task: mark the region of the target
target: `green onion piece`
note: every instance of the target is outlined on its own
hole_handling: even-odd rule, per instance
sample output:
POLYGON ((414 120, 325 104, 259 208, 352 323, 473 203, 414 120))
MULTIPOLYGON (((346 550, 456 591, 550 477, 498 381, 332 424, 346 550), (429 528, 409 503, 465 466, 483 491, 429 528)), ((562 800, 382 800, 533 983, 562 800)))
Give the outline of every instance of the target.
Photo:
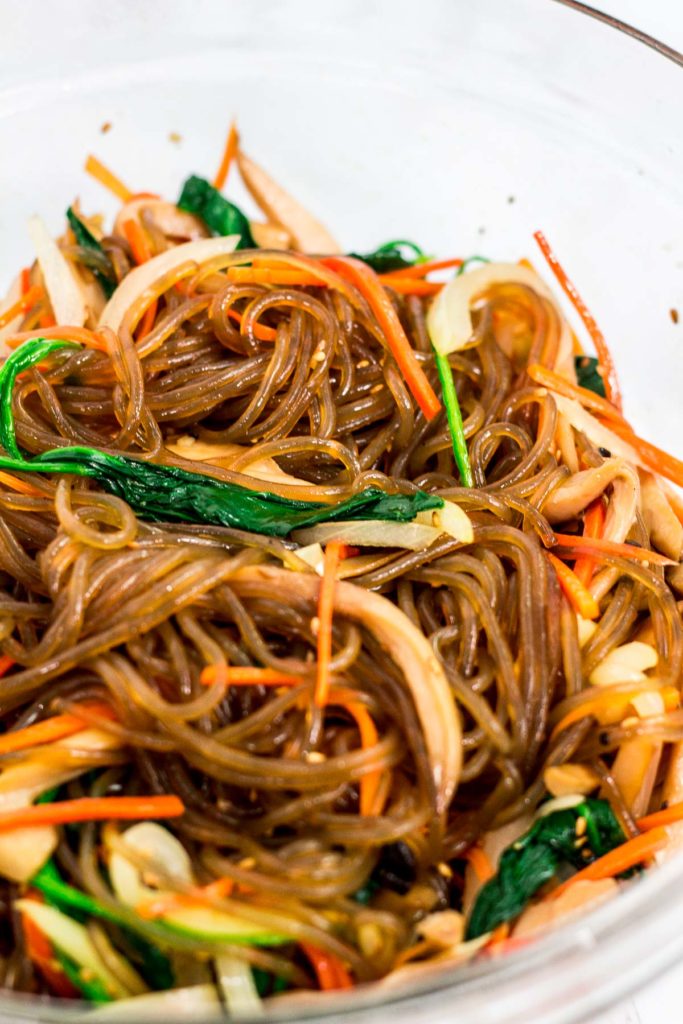
POLYGON ((456 464, 458 468, 462 484, 466 487, 474 487, 474 481, 464 432, 462 416, 455 387, 452 370, 447 356, 442 355, 434 350, 435 361, 439 375, 456 464))
POLYGON ((457 270, 455 276, 458 277, 465 273, 471 264, 476 262, 487 263, 491 262, 490 258, 479 255, 472 255, 464 260, 460 267, 457 270))
POLYGON ((58 909, 65 911, 75 911, 80 915, 84 914, 102 919, 117 924, 126 926, 127 920, 102 904, 94 898, 63 881, 53 861, 48 861, 31 880, 30 885, 42 892, 46 899, 58 909))

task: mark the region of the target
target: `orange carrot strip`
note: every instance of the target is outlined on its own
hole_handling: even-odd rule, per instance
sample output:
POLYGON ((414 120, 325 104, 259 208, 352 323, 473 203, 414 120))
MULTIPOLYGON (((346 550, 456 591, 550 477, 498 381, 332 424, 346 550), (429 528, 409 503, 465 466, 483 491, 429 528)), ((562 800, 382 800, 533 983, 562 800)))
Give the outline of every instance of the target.
POLYGON ((363 262, 352 257, 334 257, 325 257, 320 262, 356 287, 368 302, 384 334, 388 347, 395 359, 411 392, 427 420, 431 420, 441 411, 441 404, 424 371, 419 363, 407 337, 392 303, 376 273, 363 262))
MULTIPOLYGON (((152 251, 146 234, 139 222, 131 218, 125 221, 122 226, 125 235, 136 263, 138 266, 148 261, 152 256, 152 251)), ((136 340, 140 342, 151 330, 157 315, 158 303, 156 298, 145 311, 136 334, 136 340)))
POLYGON ((650 858, 667 843, 669 837, 665 828, 658 826, 627 841, 591 863, 554 890, 552 895, 555 899, 579 880, 599 880, 616 876, 650 858))
POLYGON ((138 265, 148 261, 152 254, 148 239, 144 231, 139 222, 132 218, 124 221, 122 227, 136 263, 138 265))
POLYGON ((34 497, 43 497, 43 493, 32 485, 4 471, 0 471, 0 482, 20 493, 34 497))
POLYGON ((124 202, 128 202, 133 197, 133 193, 123 184, 119 178, 115 175, 97 158, 92 154, 87 157, 85 165, 86 172, 99 181, 102 185, 113 193, 124 202))
POLYGON ((462 266, 464 260, 461 258, 448 259, 425 262, 387 272, 391 277, 402 277, 413 278, 424 277, 434 271, 462 266))
POLYGON ((10 668, 16 664, 15 660, 3 653, 0 657, 0 677, 4 676, 10 668))
POLYGON ((379 276, 380 281, 386 286, 392 288, 396 293, 408 295, 431 296, 436 294, 442 290, 444 284, 435 282, 430 282, 417 278, 399 277, 389 273, 379 276))
MULTIPOLYGON (((604 694, 586 701, 569 711, 554 727, 550 736, 551 742, 561 732, 579 720, 590 715, 597 715, 610 708, 618 710, 620 716, 624 715, 631 701, 643 692, 642 685, 641 688, 614 694, 606 687, 604 694)), ((675 686, 667 686, 658 691, 661 695, 667 712, 678 707, 680 702, 680 692, 675 686)))
POLYGON ((34 330, 21 332, 10 336, 5 342, 10 349, 15 349, 26 341, 38 338, 48 340, 57 339, 71 341, 99 351, 106 351, 106 344, 103 338, 95 332, 88 329, 74 326, 60 326, 38 331, 34 330))
POLYGON ((330 541, 325 550, 323 576, 320 583, 318 606, 317 661, 317 672, 314 693, 314 702, 317 707, 324 707, 328 699, 330 683, 330 665, 332 650, 332 626, 336 577, 340 559, 341 541, 330 541))
POLYGON ((300 685, 304 680, 299 676, 274 669, 249 666, 212 665, 203 669, 200 675, 200 683, 204 685, 213 685, 217 683, 225 685, 261 685, 267 686, 300 685))
POLYGON ((540 385, 556 392, 564 397, 577 400, 582 406, 602 416, 609 421, 608 426, 613 429, 613 421, 624 423, 623 417, 610 402, 588 389, 573 383, 559 373, 538 364, 530 364, 525 371, 532 380, 540 385))
POLYGON ((234 119, 230 126, 221 162, 213 183, 214 187, 219 191, 224 188, 230 168, 236 156, 239 143, 239 136, 237 130, 236 123, 234 119))
POLYGON ((28 311, 37 302, 44 297, 44 289, 39 285, 34 285, 28 289, 28 291, 21 295, 19 299, 3 312, 0 316, 0 328, 11 322, 15 317, 28 311))
POLYGON ((51 328, 56 326, 56 321, 53 315, 49 312, 45 312, 40 315, 38 323, 41 330, 51 328))
POLYGON ((474 844, 465 852, 464 856, 473 869, 478 881, 483 884, 490 880, 496 873, 491 861, 486 853, 481 846, 474 844))
POLYGON ((0 833, 20 828, 48 825, 60 825, 78 822, 104 820, 124 820, 169 818, 181 816, 186 811, 182 801, 175 795, 158 796, 108 797, 87 797, 55 803, 33 805, 0 812, 0 833))
MULTIPOLYGON (((590 504, 584 515, 584 537, 594 539, 601 539, 606 516, 605 507, 601 497, 590 504)), ((595 559, 588 554, 577 559, 574 565, 574 573, 584 586, 588 587, 592 579, 595 567, 595 559)))
POLYGON ((30 280, 30 267, 26 267, 21 270, 20 281, 21 295, 24 296, 27 294, 30 289, 31 285, 30 280))
MULTIPOLYGON (((635 545, 624 543, 619 543, 597 538, 593 538, 555 533, 555 546, 561 548, 571 548, 584 549, 588 553, 598 558, 602 555, 610 555, 634 560, 659 566, 668 566, 677 564, 667 557, 635 545)), ((563 551, 557 551, 557 557, 566 557, 563 551)))
POLYGON ((508 922, 503 922, 494 929, 487 945, 487 949, 499 946, 504 943, 508 936, 510 931, 510 927, 508 922))
POLYGON ((598 603, 582 582, 571 569, 551 553, 547 552, 547 556, 556 572, 560 586, 576 613, 586 619, 594 619, 600 616, 600 609, 598 603))
POLYGON ((326 283, 312 274, 308 274, 304 271, 255 266, 249 267, 235 267, 228 268, 228 280, 238 283, 254 283, 287 286, 314 287, 326 287, 326 283))
MULTIPOLYGON (((88 728, 88 724, 74 712, 54 716, 18 730, 5 733, 0 736, 0 754, 5 754, 48 743, 67 737, 88 728)), ((87 708, 96 712, 99 717, 112 719, 113 715, 109 706, 104 704, 96 703, 87 708)))
MULTIPOLYGON (((377 744, 380 739, 374 722, 366 706, 358 701, 350 701, 342 704, 355 720, 360 734, 362 749, 367 749, 377 744)), ((360 780, 360 816, 367 816, 373 814, 375 801, 381 779, 381 772, 377 771, 362 776, 360 780)), ((330 701, 334 696, 334 689, 330 694, 330 701)))
POLYGON ((594 318, 583 301, 574 285, 558 261, 542 231, 536 231, 534 237, 556 278, 578 313, 594 344, 603 377, 607 399, 621 412, 622 402, 615 366, 607 343, 594 318))
MULTIPOLYGON (((271 342, 276 340, 277 334, 275 329, 256 323, 254 326, 254 335, 258 340, 271 342)), ((238 323, 241 328, 242 322, 242 315, 231 307, 228 311, 228 316, 234 321, 238 323)))
POLYGON ((636 824, 641 831, 646 831, 653 828, 670 825, 683 820, 683 802, 678 802, 668 807, 652 813, 637 820, 636 824))
POLYGON ((326 991, 341 989, 348 989, 353 987, 353 981, 346 967, 336 955, 319 949, 307 943, 301 943, 301 948, 314 968, 320 989, 326 991))

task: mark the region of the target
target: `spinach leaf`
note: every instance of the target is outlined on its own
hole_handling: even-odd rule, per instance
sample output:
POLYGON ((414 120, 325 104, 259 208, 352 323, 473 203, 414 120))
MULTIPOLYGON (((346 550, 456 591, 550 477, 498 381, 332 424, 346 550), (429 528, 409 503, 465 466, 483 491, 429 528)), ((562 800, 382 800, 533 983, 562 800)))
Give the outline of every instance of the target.
POLYGON ((597 358, 584 355, 576 355, 574 361, 578 384, 583 387, 593 392, 601 397, 606 398, 606 393, 603 378, 598 370, 599 362, 597 358))
POLYGON ((567 864, 579 870, 589 863, 625 841, 625 836, 609 805, 605 801, 587 799, 574 807, 553 812, 537 820, 529 831, 504 851, 500 859, 497 874, 480 889, 470 916, 466 935, 468 939, 475 938, 518 916, 538 890, 554 877, 561 865, 567 864), (577 837, 576 826, 579 817, 586 821, 585 841, 577 837))
POLYGON ((74 234, 77 244, 84 249, 97 253, 102 257, 92 264, 88 264, 94 276, 100 285, 106 298, 110 298, 117 286, 116 278, 113 267, 103 248, 84 222, 80 220, 73 207, 69 207, 66 214, 68 222, 74 234), (107 271, 103 267, 104 261, 106 261, 107 271))
POLYGON ((0 468, 26 472, 71 473, 96 479, 104 490, 123 499, 144 519, 161 522, 175 521, 221 525, 281 537, 287 536, 294 529, 347 519, 371 519, 410 522, 420 511, 443 507, 443 498, 419 491, 409 495, 389 494, 375 488, 368 488, 335 505, 286 499, 269 492, 258 492, 173 466, 160 465, 81 446, 60 448, 29 459, 24 458, 16 442, 12 401, 12 390, 16 376, 56 350, 77 347, 67 341, 38 339, 27 342, 10 355, 0 369, 0 442, 10 457, 0 457, 0 468))
POLYGON ((179 208, 199 216, 215 235, 225 236, 238 233, 241 237, 236 249, 255 248, 256 244, 250 230, 249 221, 239 208, 230 202, 204 178, 194 175, 187 179, 184 184, 177 204, 179 208))
POLYGON ((410 241, 402 240, 387 242, 368 254, 349 253, 349 255, 366 263, 378 273, 386 273, 412 266, 427 259, 422 249, 416 244, 410 241))

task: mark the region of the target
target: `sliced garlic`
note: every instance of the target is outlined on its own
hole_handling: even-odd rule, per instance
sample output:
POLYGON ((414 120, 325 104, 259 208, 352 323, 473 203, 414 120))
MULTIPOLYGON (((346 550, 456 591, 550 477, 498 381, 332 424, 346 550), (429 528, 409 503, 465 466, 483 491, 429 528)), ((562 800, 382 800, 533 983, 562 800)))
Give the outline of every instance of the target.
POLYGON ((591 684, 598 686, 610 686, 618 683, 641 682, 646 678, 644 674, 646 670, 653 668, 657 665, 658 657, 656 650, 650 645, 637 641, 633 641, 611 650, 602 661, 598 664, 589 677, 591 684))

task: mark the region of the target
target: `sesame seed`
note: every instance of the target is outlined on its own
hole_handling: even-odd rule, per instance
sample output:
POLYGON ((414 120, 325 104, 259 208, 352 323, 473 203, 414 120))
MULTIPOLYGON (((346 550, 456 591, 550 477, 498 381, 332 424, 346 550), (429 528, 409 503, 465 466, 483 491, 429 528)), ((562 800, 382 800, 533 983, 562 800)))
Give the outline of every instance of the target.
POLYGON ((585 834, 587 827, 587 822, 584 816, 580 816, 576 822, 576 832, 577 836, 582 836, 585 834))

